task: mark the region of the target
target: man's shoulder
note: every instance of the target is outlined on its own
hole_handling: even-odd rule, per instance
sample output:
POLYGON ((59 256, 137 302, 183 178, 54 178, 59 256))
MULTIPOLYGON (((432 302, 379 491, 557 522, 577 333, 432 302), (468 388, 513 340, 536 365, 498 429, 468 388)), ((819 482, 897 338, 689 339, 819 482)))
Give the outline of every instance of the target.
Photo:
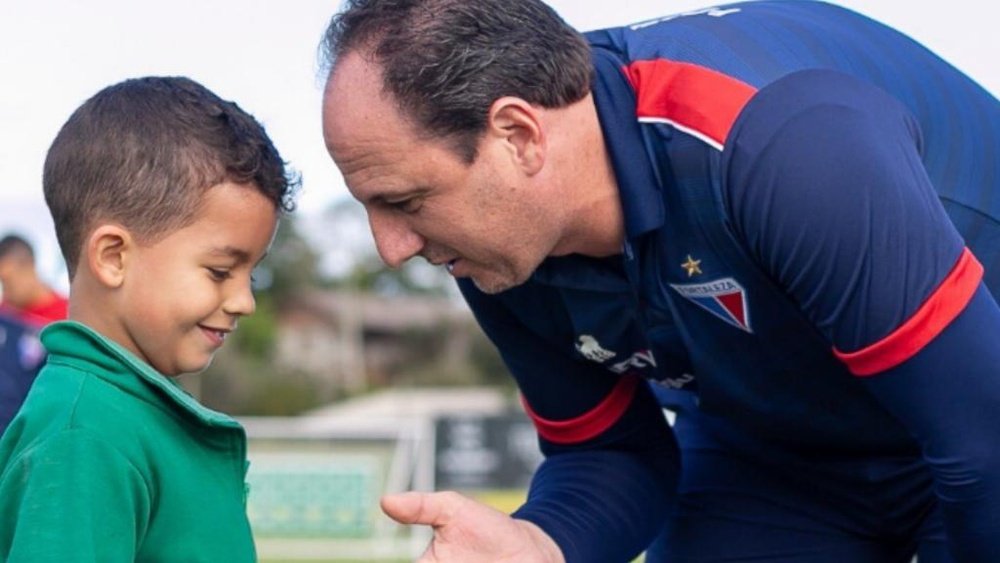
MULTIPOLYGON (((832 111, 844 114, 860 115, 872 120, 891 119, 910 115, 905 106, 887 92, 871 83, 838 70, 824 69, 805 69, 792 72, 758 90, 746 103, 733 126, 727 146, 732 145, 734 141, 746 145, 749 139, 756 145, 766 146, 773 136, 787 131, 790 121, 813 119, 822 123, 828 119, 827 115, 832 111)), ((834 137, 817 130, 816 144, 851 140, 834 137)))

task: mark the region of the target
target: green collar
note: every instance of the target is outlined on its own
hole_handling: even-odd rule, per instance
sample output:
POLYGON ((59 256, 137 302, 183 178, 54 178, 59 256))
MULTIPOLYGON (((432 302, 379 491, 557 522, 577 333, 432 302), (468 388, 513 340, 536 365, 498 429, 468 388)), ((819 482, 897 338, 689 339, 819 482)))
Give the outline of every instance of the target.
POLYGON ((40 334, 41 340, 49 355, 47 360, 53 364, 61 364, 80 369, 98 377, 132 394, 153 402, 171 404, 190 414, 206 425, 239 428, 240 424, 227 415, 210 409, 200 404, 177 383, 160 373, 120 345, 106 338, 87 326, 75 321, 62 321, 48 325, 40 334))

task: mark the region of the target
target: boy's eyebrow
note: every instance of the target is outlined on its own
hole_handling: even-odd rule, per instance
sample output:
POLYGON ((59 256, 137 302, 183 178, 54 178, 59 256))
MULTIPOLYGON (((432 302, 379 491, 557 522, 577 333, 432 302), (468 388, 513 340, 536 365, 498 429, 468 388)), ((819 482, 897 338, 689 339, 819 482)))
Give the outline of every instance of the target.
POLYGON ((239 263, 247 263, 250 259, 250 253, 242 249, 228 245, 223 247, 218 247, 211 249, 210 254, 215 255, 219 255, 233 258, 239 263))

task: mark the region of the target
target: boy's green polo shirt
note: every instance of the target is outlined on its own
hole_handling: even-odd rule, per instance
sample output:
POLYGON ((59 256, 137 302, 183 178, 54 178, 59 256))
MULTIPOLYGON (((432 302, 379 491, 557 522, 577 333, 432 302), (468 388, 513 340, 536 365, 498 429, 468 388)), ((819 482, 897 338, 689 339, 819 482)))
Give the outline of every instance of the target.
POLYGON ((50 355, 22 408, 0 440, 0 561, 14 562, 240 562, 256 560, 245 506, 246 440, 242 427, 230 417, 203 407, 171 381, 121 347, 77 322, 61 322, 48 326, 40 337, 50 355))

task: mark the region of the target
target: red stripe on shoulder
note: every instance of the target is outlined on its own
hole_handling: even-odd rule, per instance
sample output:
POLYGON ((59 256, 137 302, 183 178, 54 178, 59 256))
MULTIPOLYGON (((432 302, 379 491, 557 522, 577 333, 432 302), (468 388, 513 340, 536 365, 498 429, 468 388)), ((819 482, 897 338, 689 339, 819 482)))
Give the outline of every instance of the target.
POLYGON ((711 69, 693 64, 660 59, 633 62, 623 69, 637 95, 637 117, 641 120, 661 120, 672 124, 687 132, 712 142, 719 148, 723 145, 739 113, 756 92, 755 88, 737 79, 711 69))
POLYGON ((542 418, 534 411, 522 396, 522 402, 526 412, 533 421, 540 436, 546 440, 555 444, 575 444, 594 438, 612 426, 622 415, 630 405, 640 378, 635 376, 623 376, 608 396, 591 410, 576 418, 559 421, 553 421, 542 418))
POLYGON ((983 277, 984 269, 969 249, 965 248, 951 271, 937 288, 911 317, 896 330, 881 340, 854 352, 847 353, 834 349, 835 356, 845 363, 850 371, 856 376, 870 376, 895 367, 913 357, 937 336, 961 313, 972 298, 983 277))

